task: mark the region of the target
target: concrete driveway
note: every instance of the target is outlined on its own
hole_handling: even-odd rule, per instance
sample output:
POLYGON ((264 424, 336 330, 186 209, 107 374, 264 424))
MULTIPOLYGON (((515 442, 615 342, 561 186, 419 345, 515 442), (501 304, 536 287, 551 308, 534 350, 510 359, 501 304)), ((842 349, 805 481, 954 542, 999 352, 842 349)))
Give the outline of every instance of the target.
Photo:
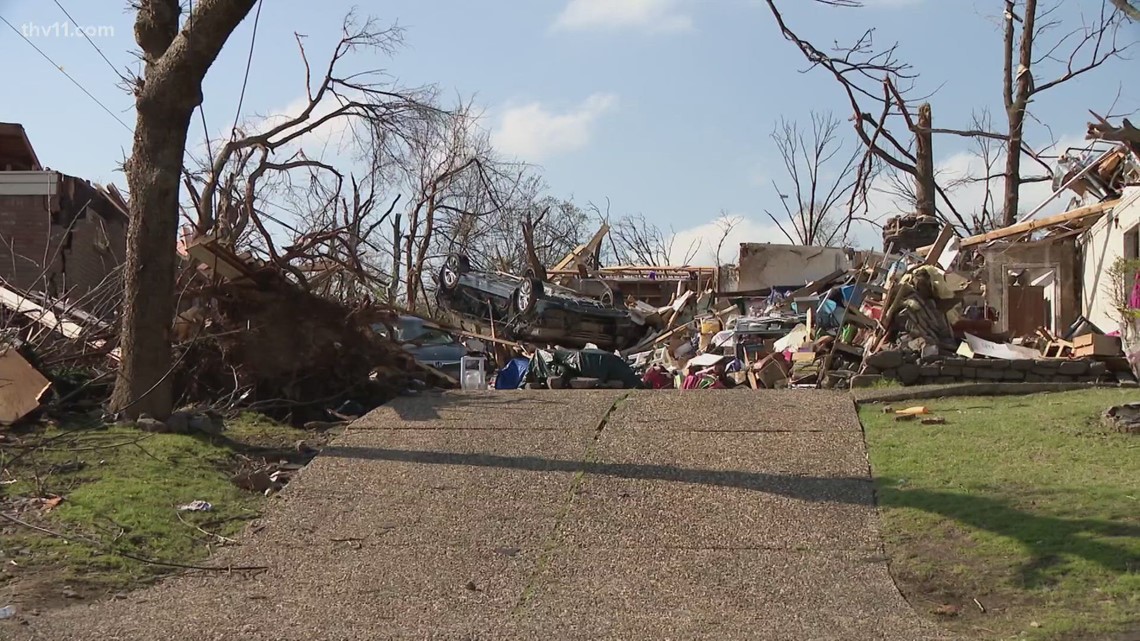
POLYGON ((267 517, 211 563, 268 567, 264 571, 182 575, 118 601, 68 608, 18 630, 18 638, 63 640, 262 639, 310 641, 372 639, 568 639, 929 640, 945 638, 916 615, 893 587, 882 552, 862 434, 849 396, 817 391, 699 391, 678 392, 556 391, 442 395, 400 399, 357 422, 289 485, 267 517))

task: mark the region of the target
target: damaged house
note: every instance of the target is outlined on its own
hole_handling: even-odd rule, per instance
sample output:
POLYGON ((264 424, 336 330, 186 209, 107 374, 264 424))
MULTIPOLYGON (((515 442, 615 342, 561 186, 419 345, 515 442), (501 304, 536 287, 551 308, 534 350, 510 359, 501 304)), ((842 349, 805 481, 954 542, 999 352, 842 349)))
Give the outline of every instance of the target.
POLYGON ((108 188, 43 167, 22 125, 0 122, 0 277, 11 286, 22 290, 43 291, 53 298, 79 299, 106 285, 125 257, 126 234, 129 217, 125 200, 113 186, 108 188))
POLYGON ((807 282, 818 280, 837 271, 846 270, 851 267, 850 252, 844 248, 762 243, 740 243, 737 266, 722 268, 721 289, 732 292, 750 292, 775 288, 795 289, 807 282))
POLYGON ((1107 332, 1119 329, 1121 321, 1116 298, 1123 293, 1126 297, 1130 294, 1132 283, 1117 283, 1113 271, 1118 259, 1133 260, 1140 259, 1140 186, 1124 188, 1120 199, 1114 207, 1094 222, 1081 237, 1082 254, 1080 258, 1080 264, 1083 271, 1080 292, 1080 305, 1082 314, 1093 324, 1107 332), (1127 285, 1129 292, 1117 292, 1118 285, 1127 285))

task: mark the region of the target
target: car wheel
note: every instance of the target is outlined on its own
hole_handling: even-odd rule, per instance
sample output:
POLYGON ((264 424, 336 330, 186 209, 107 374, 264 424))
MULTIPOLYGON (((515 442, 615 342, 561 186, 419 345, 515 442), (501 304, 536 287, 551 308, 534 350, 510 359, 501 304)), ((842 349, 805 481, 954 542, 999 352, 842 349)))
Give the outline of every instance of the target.
POLYGON ((470 263, 466 256, 456 254, 452 254, 448 258, 441 269, 439 281, 441 286, 444 290, 451 291, 455 290, 459 284, 460 277, 470 271, 470 263))
POLYGON ((524 280, 519 286, 515 293, 515 302, 516 310, 522 314, 528 314, 534 310, 537 304, 538 300, 543 294, 543 286, 541 281, 532 278, 524 280))

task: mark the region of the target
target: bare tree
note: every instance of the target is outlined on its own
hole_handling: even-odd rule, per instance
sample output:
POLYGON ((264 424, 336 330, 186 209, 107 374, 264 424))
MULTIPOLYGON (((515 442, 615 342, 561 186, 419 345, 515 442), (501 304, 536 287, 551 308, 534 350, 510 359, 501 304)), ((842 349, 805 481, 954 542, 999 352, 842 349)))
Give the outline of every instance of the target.
POLYGON ((1099 3, 1099 13, 1079 26, 1066 31, 1052 42, 1046 42, 1047 35, 1064 27, 1062 21, 1053 17, 1063 4, 1059 2, 1046 6, 1036 0, 1005 0, 1003 42, 1003 101, 1009 126, 1003 138, 1006 144, 1004 181, 1005 187, 1002 215, 1002 225, 1010 225, 1017 221, 1021 185, 1025 182, 1021 174, 1022 151, 1024 145, 1024 131, 1030 102, 1038 95, 1087 73, 1118 57, 1135 42, 1121 45, 1117 39, 1125 15, 1108 0, 1099 3), (1062 67, 1051 78, 1046 78, 1051 64, 1062 67))
POLYGON ((743 220, 741 216, 730 217, 727 211, 722 210, 720 217, 714 222, 721 233, 716 244, 715 253, 715 262, 718 273, 722 265, 721 255, 722 255, 723 246, 733 231, 743 220))
POLYGON ((112 409, 134 416, 144 413, 163 418, 172 411, 171 352, 170 326, 174 310, 175 248, 179 214, 180 176, 192 112, 202 101, 201 82, 235 28, 245 19, 257 0, 200 0, 184 20, 180 0, 137 0, 135 34, 144 66, 142 76, 135 81, 136 121, 132 153, 125 166, 130 192, 131 220, 128 233, 125 272, 125 294, 121 330, 121 365, 111 401, 112 409))
POLYGON ((404 285, 406 303, 411 310, 422 304, 431 305, 431 299, 426 296, 425 277, 443 255, 438 241, 442 239, 452 245, 456 239, 470 236, 477 220, 502 214, 518 201, 524 190, 526 172, 523 166, 498 161, 491 148, 487 133, 478 127, 470 105, 458 107, 451 117, 436 126, 425 127, 402 161, 403 188, 410 194, 404 213, 405 226, 404 285), (459 224, 448 225, 449 236, 439 237, 444 214, 459 224))
POLYGON ((781 200, 784 222, 771 212, 764 210, 792 244, 829 246, 846 240, 854 217, 850 211, 842 211, 856 185, 860 151, 857 147, 852 151, 845 150, 839 135, 840 122, 831 114, 811 112, 811 130, 804 130, 797 122, 781 119, 771 136, 781 157, 791 186, 783 188, 774 180, 773 186, 781 200), (785 226, 785 222, 791 226, 791 231, 785 226))
MULTIPOLYGON (((794 32, 785 21, 774 0, 765 0, 784 37, 797 46, 812 66, 825 69, 840 84, 851 105, 856 134, 868 150, 858 171, 853 205, 866 205, 868 174, 876 158, 892 171, 914 181, 918 205, 930 200, 922 191, 932 188, 940 200, 935 204, 939 214, 962 229, 975 227, 959 213, 945 191, 923 168, 930 168, 929 134, 939 134, 998 140, 1005 147, 1005 190, 1001 216, 1003 223, 1016 220, 1020 185, 1029 180, 1020 172, 1023 154, 1050 169, 1025 142, 1024 137, 1026 120, 1031 117, 1027 108, 1037 95, 1087 73, 1122 55, 1134 42, 1119 43, 1117 39, 1124 16, 1116 0, 1101 0, 1098 14, 1084 20, 1081 26, 1065 31, 1064 21, 1054 15, 1062 3, 1040 8, 1038 0, 1006 0, 1004 19, 1004 61, 1003 94, 1009 126, 1004 134, 982 129, 937 128, 925 121, 930 113, 914 106, 918 100, 910 97, 917 75, 911 67, 897 57, 897 44, 882 48, 873 45, 873 31, 867 31, 852 46, 837 46, 832 54, 824 52, 794 32), (917 140, 917 148, 891 133, 899 119, 917 140), (1034 77, 1050 75, 1050 66, 1059 68, 1052 78, 1042 83, 1034 77), (1063 34, 1046 44, 1046 35, 1051 32, 1063 34)), ((852 8, 861 2, 822 2, 852 8)))
POLYGON ((333 199, 339 195, 343 175, 330 165, 306 154, 302 146, 318 132, 339 128, 354 141, 353 151, 371 166, 371 173, 378 175, 408 141, 408 137, 424 122, 434 123, 449 116, 434 105, 434 92, 429 88, 405 88, 394 84, 381 69, 341 77, 337 66, 350 54, 363 50, 390 55, 402 44, 403 31, 396 27, 380 27, 373 18, 359 22, 351 13, 344 21, 341 38, 334 49, 322 77, 314 87, 310 64, 301 35, 294 35, 306 70, 305 87, 308 102, 300 112, 264 119, 259 131, 247 134, 236 127, 205 169, 187 176, 188 183, 200 186, 200 194, 191 190, 197 212, 196 225, 199 233, 211 232, 225 239, 241 234, 252 217, 258 223, 250 202, 250 194, 257 194, 257 181, 269 179, 270 174, 301 169, 326 172, 328 178, 336 178, 337 186, 329 194, 333 199))
MULTIPOLYGON (((841 46, 837 43, 832 53, 827 53, 800 36, 788 25, 774 0, 765 0, 784 37, 795 45, 809 62, 809 68, 820 68, 828 72, 841 87, 850 106, 854 131, 865 150, 855 172, 855 182, 848 208, 850 217, 867 211, 871 182, 880 167, 906 175, 918 185, 930 186, 931 178, 922 175, 922 170, 931 164, 920 161, 911 142, 894 134, 900 125, 917 137, 919 125, 915 116, 915 100, 907 97, 913 92, 917 75, 913 68, 897 56, 898 43, 882 48, 875 46, 874 30, 867 30, 851 45, 841 46)), ((935 183, 933 187, 945 206, 929 213, 941 213, 944 208, 950 214, 942 216, 964 227, 968 226, 946 197, 944 190, 935 183)), ((861 2, 832 2, 817 0, 821 3, 844 7, 859 7, 861 2)), ((919 201, 932 202, 924 195, 919 201)))
MULTIPOLYGON (((973 138, 971 156, 977 160, 977 171, 953 178, 948 182, 947 189, 952 194, 963 188, 979 184, 984 188, 977 209, 971 215, 972 233, 981 233, 998 227, 1000 222, 1000 209, 996 200, 995 182, 1004 177, 998 168, 1004 154, 1004 146, 1001 140, 986 136, 973 138)), ((971 129, 981 131, 992 131, 992 119, 988 110, 975 111, 972 117, 971 129)), ((1024 181, 1039 180, 1035 177, 1026 177, 1024 181)))
MULTIPOLYGON (((620 265, 666 265, 673 264, 688 265, 700 251, 700 240, 693 240, 684 249, 677 247, 677 234, 672 230, 666 232, 650 222, 641 214, 623 216, 611 224, 609 254, 612 261, 620 265), (674 254, 677 249, 681 250, 681 254, 674 254), (676 260, 676 256, 680 256, 680 260, 676 260)), ((608 211, 604 217, 596 205, 589 205, 601 220, 609 220, 608 211)))

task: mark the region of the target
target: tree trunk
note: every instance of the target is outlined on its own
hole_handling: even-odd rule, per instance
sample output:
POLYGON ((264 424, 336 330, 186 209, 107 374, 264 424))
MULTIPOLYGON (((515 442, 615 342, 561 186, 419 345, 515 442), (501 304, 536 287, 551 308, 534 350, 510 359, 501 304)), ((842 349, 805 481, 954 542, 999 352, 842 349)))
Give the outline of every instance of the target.
POLYGON ((930 103, 924 103, 919 107, 917 117, 916 146, 916 174, 915 179, 916 213, 927 216, 936 216, 935 198, 936 190, 932 143, 932 111, 930 103))
POLYGON ((111 409, 135 418, 143 412, 162 419, 172 412, 173 398, 170 332, 174 316, 175 263, 179 206, 180 178, 190 117, 202 100, 201 82, 231 33, 250 11, 257 0, 200 0, 185 25, 180 25, 180 0, 140 0, 135 25, 135 35, 145 62, 144 78, 139 80, 135 89, 137 114, 132 154, 126 166, 130 197, 130 221, 127 240, 125 272, 125 299, 120 328, 121 365, 111 401, 111 409))
POLYGON ((389 305, 394 305, 397 301, 398 292, 401 278, 400 269, 401 263, 400 259, 401 221, 402 215, 397 212, 394 216, 392 224, 392 240, 393 262, 391 278, 387 293, 389 305))
POLYGON ((1023 11, 1019 53, 1019 64, 1016 70, 1012 69, 1012 19, 1007 18, 1006 53, 1006 108, 1009 126, 1004 177, 1005 189, 1003 204, 1003 225, 1008 226, 1017 222, 1021 181, 1020 172, 1025 114, 1028 103, 1033 91, 1032 56, 1037 0, 1026 0, 1023 11), (1012 97, 1009 91, 1012 87, 1012 97))
POLYGON ((112 407, 133 417, 143 413, 159 418, 168 416, 172 408, 171 341, 169 332, 174 314, 175 245, 177 234, 180 175, 183 154, 191 112, 166 114, 157 124, 140 114, 136 128, 132 155, 126 166, 130 197, 131 219, 128 232, 125 272, 125 298, 121 329, 122 363, 112 398, 112 407))

